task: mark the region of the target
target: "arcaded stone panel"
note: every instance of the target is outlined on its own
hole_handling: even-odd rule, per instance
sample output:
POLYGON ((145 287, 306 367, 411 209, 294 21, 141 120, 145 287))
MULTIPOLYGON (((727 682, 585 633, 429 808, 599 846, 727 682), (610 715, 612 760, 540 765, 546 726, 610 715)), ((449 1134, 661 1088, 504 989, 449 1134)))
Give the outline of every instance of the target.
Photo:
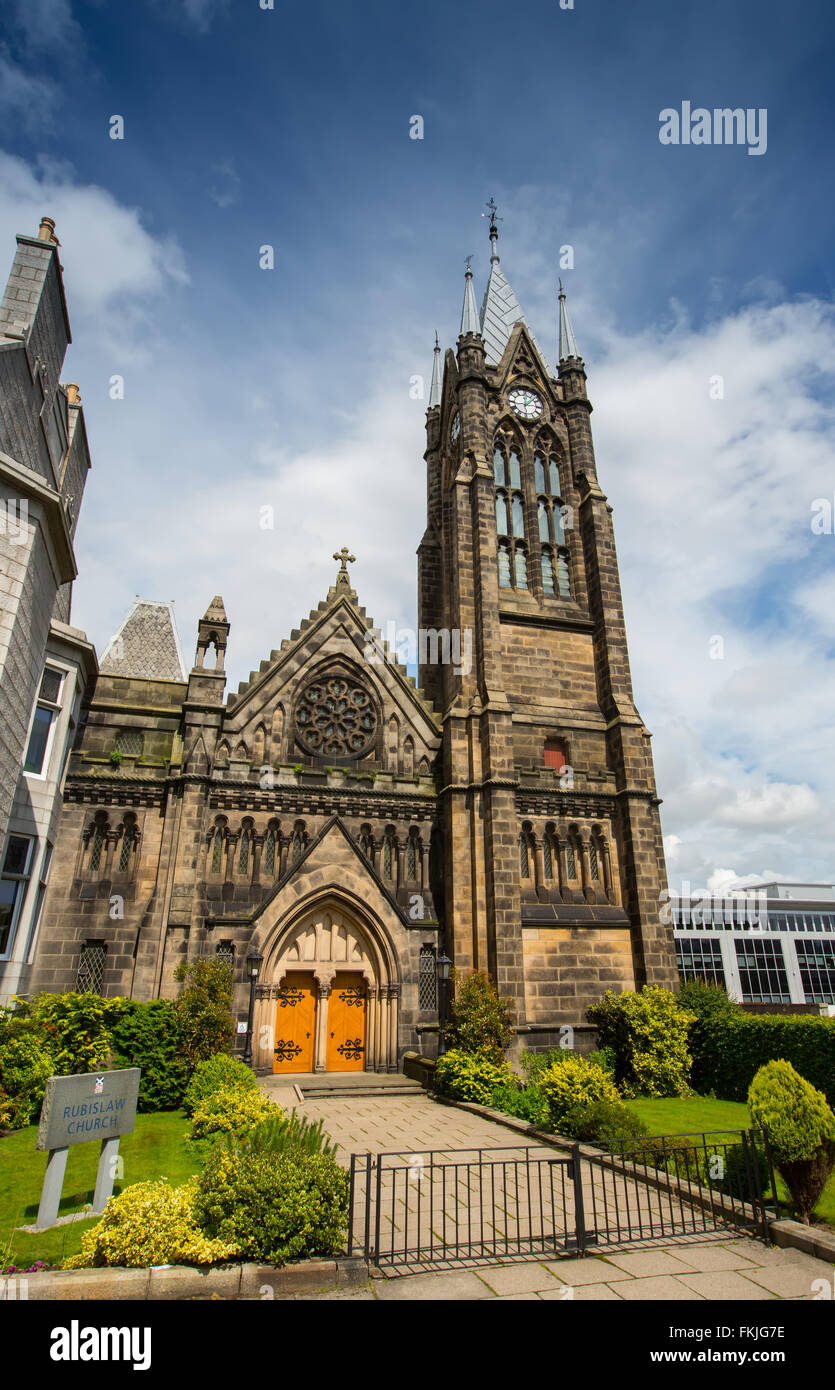
POLYGON ((679 978, 676 964, 672 926, 661 921, 661 892, 667 885, 660 821, 656 802, 651 798, 622 794, 618 799, 619 842, 622 870, 621 879, 625 906, 632 920, 636 981, 638 985, 653 984, 669 989, 678 989, 679 978))
POLYGON ((619 928, 553 927, 525 928, 521 932, 525 977, 525 993, 528 1022, 535 1025, 588 1026, 586 1011, 608 989, 620 992, 636 987, 629 930, 619 928))

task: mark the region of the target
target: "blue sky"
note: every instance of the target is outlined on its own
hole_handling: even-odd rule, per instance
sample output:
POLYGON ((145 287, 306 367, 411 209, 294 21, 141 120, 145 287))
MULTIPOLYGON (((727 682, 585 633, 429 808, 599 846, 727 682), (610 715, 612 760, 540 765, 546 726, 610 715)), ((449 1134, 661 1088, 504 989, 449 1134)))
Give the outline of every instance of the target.
POLYGON ((451 345, 457 333, 465 257, 472 252, 479 301, 490 255, 482 209, 491 194, 500 203, 502 264, 547 355, 554 359, 556 275, 563 274, 589 376, 600 479, 613 502, 637 700, 653 732, 671 874, 722 884, 729 874, 834 878, 831 700, 835 638, 834 536, 811 535, 810 504, 835 492, 832 99, 834 17, 825 2, 610 0, 537 0, 512 8, 494 3, 312 3, 263 11, 256 0, 7 0, 0 38, 0 238, 10 261, 14 233, 56 216, 74 335, 64 377, 80 382, 94 459, 82 514, 74 617, 101 651, 135 595, 175 599, 187 659, 200 612, 221 591, 232 622, 230 689, 317 603, 333 576, 332 549, 351 545, 360 597, 378 622, 415 623, 415 549, 424 528, 423 402, 409 397, 410 378, 430 371, 434 329, 451 345), (682 104, 767 109, 767 153, 750 157, 744 147, 661 146, 658 112, 682 104), (722 402, 707 400, 707 380, 718 372, 726 385, 722 402), (275 271, 258 269, 258 248, 275 246, 275 271), (275 531, 258 529, 259 507, 275 507, 275 531), (575 269, 559 272, 559 247, 574 246, 575 269), (124 116, 125 140, 108 138, 111 115, 124 116), (126 399, 111 401, 107 383, 123 374, 126 399), (710 637, 725 641, 721 660, 705 657, 710 637), (413 114, 424 118, 424 139, 408 138, 413 114))

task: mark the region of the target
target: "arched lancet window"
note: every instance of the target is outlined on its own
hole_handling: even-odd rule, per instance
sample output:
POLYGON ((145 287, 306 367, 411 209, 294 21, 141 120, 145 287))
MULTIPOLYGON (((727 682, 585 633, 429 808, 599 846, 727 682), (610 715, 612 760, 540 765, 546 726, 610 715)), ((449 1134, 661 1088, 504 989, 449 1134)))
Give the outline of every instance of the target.
POLYGON ((92 833, 92 844, 88 867, 91 872, 98 872, 101 867, 106 845, 108 825, 106 819, 98 818, 95 823, 92 833))
POLYGON ((384 878, 390 880, 394 879, 397 860, 395 831, 389 827, 386 832, 383 847, 383 856, 382 873, 384 878))
POLYGON ((533 841, 530 824, 524 823, 520 838, 520 875, 523 879, 530 878, 532 873, 533 841))
POLYGON ((362 852, 369 861, 373 861, 373 836, 370 827, 366 825, 362 827, 360 839, 360 845, 362 852))
POLYGON ((291 841, 289 858, 291 864, 296 864, 301 857, 304 849, 305 835, 305 831, 303 826, 300 822, 294 830, 291 841))
POLYGON ((570 836, 566 845, 566 871, 568 879, 573 880, 577 880, 577 860, 573 840, 570 836))
POLYGON ((545 493, 547 489, 545 473, 545 466, 543 457, 538 451, 534 457, 535 480, 535 486, 537 493, 545 493))
POLYGON ((543 841, 543 858, 544 874, 547 879, 551 879, 554 877, 553 870, 553 861, 552 838, 551 833, 546 831, 543 841))
POLYGON ((526 533, 524 500, 522 486, 521 462, 518 450, 511 438, 499 435, 494 443, 494 481, 496 489, 495 502, 498 543, 498 578, 500 588, 528 589, 527 556, 525 550, 526 533))
POLYGON ((535 483, 537 494, 537 512, 538 538, 542 547, 540 557, 542 587, 545 594, 567 598, 571 596, 569 561, 565 532, 565 510, 560 493, 559 460, 546 438, 540 444, 534 457, 535 483), (546 468, 546 450, 548 455, 546 468))
POLYGON ((238 862, 238 870, 239 874, 244 875, 248 873, 250 860, 251 838, 251 829, 245 826, 242 830, 239 847, 238 862))
POLYGON ((413 831, 409 834, 407 845, 407 864, 406 866, 407 878, 412 881, 416 881, 419 876, 418 866, 419 862, 418 837, 417 832, 413 831))
POLYGON ((138 834, 135 816, 131 813, 126 813, 121 831, 118 865, 118 871, 123 874, 130 871, 133 860, 133 852, 138 839, 138 834))
POLYGON ((212 874, 220 874, 222 870, 223 853, 224 843, 224 832, 223 828, 219 826, 215 830, 212 841, 211 851, 210 870, 212 874))
POLYGON ((590 876, 592 881, 598 881, 600 876, 599 871, 598 845, 593 835, 589 843, 589 854, 590 876))
POLYGON ((264 873, 268 875, 274 875, 275 871, 276 857, 276 834, 274 829, 270 827, 267 832, 264 843, 263 858, 263 865, 264 873))

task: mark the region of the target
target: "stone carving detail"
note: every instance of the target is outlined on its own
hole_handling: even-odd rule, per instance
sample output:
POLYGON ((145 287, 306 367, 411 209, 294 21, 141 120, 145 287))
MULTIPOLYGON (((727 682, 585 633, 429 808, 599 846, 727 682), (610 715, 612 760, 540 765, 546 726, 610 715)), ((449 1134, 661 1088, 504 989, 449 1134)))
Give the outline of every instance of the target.
POLYGON ((297 741, 310 754, 340 757, 359 757, 367 751, 377 734, 377 716, 369 693, 361 685, 342 676, 320 679, 305 688, 299 699, 295 719, 297 741))

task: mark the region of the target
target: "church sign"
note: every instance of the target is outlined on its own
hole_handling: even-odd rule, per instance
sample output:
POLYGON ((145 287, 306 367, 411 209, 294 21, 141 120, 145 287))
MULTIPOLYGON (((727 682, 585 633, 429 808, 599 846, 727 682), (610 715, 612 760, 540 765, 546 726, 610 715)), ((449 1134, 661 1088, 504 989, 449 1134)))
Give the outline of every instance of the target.
POLYGON ((53 1076, 47 1081, 35 1148, 49 1152, 37 1221, 38 1229, 53 1225, 57 1217, 69 1146, 97 1139, 102 1143, 93 1206, 95 1214, 102 1211, 112 1190, 118 1158, 119 1137, 133 1132, 141 1071, 138 1067, 68 1076, 53 1076))

